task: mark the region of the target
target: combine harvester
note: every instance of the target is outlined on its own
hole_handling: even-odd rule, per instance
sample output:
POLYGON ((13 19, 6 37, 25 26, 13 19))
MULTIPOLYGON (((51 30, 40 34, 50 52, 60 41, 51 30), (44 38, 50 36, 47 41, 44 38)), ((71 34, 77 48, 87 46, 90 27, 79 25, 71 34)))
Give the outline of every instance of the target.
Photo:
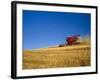
POLYGON ((59 47, 62 47, 70 45, 80 44, 79 40, 80 42, 80 40, 79 36, 81 35, 76 35, 74 36, 70 36, 66 38, 66 43, 64 44, 60 44, 59 47))

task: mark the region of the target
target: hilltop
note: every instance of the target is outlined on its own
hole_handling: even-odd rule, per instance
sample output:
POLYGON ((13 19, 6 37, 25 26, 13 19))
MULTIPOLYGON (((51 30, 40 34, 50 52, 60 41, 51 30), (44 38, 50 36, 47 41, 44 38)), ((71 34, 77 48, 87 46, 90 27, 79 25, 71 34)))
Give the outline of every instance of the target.
POLYGON ((64 67, 77 67, 88 66, 92 65, 89 63, 91 62, 90 59, 90 54, 91 56, 90 49, 91 51, 90 43, 88 39, 83 39, 85 40, 80 43, 81 44, 67 46, 61 47, 57 46, 53 46, 45 48, 43 48, 32 50, 24 50, 23 53, 23 69, 32 69, 45 68, 49 68, 64 67))

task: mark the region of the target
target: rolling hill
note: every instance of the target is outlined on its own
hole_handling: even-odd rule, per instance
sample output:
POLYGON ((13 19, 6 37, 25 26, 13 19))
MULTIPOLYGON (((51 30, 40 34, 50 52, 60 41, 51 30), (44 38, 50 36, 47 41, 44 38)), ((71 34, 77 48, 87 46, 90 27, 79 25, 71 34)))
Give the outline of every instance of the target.
POLYGON ((46 68, 50 68, 65 67, 77 67, 90 66, 91 64, 90 65, 91 59, 90 61, 91 51, 90 53, 91 49, 90 44, 87 38, 86 41, 85 39, 82 43, 75 45, 71 45, 62 47, 54 46, 53 47, 51 46, 52 47, 43 48, 32 50, 23 50, 23 69, 37 69, 46 68))

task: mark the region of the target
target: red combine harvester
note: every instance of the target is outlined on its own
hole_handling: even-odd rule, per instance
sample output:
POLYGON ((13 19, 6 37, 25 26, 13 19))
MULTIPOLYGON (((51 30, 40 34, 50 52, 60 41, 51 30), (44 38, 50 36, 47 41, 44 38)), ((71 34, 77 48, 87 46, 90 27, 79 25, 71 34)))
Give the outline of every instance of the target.
POLYGON ((64 44, 60 44, 59 47, 64 47, 65 46, 78 44, 81 43, 77 41, 81 38, 78 37, 81 35, 76 35, 74 36, 70 36, 66 38, 66 43, 64 44))
POLYGON ((78 44, 77 40, 78 40, 80 35, 76 35, 74 36, 70 36, 66 38, 67 44, 69 45, 78 44))

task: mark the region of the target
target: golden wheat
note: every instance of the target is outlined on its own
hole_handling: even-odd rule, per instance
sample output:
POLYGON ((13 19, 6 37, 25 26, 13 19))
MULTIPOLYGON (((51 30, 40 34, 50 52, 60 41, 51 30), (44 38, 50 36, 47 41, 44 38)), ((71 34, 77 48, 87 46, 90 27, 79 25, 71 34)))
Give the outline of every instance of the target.
POLYGON ((62 47, 48 48, 44 48, 36 50, 29 50, 31 51, 27 50, 24 50, 23 53, 23 69, 32 69, 45 68, 49 68, 64 67, 75 67, 86 66, 90 66, 90 45, 84 44, 86 45, 78 45, 72 46, 62 47))

